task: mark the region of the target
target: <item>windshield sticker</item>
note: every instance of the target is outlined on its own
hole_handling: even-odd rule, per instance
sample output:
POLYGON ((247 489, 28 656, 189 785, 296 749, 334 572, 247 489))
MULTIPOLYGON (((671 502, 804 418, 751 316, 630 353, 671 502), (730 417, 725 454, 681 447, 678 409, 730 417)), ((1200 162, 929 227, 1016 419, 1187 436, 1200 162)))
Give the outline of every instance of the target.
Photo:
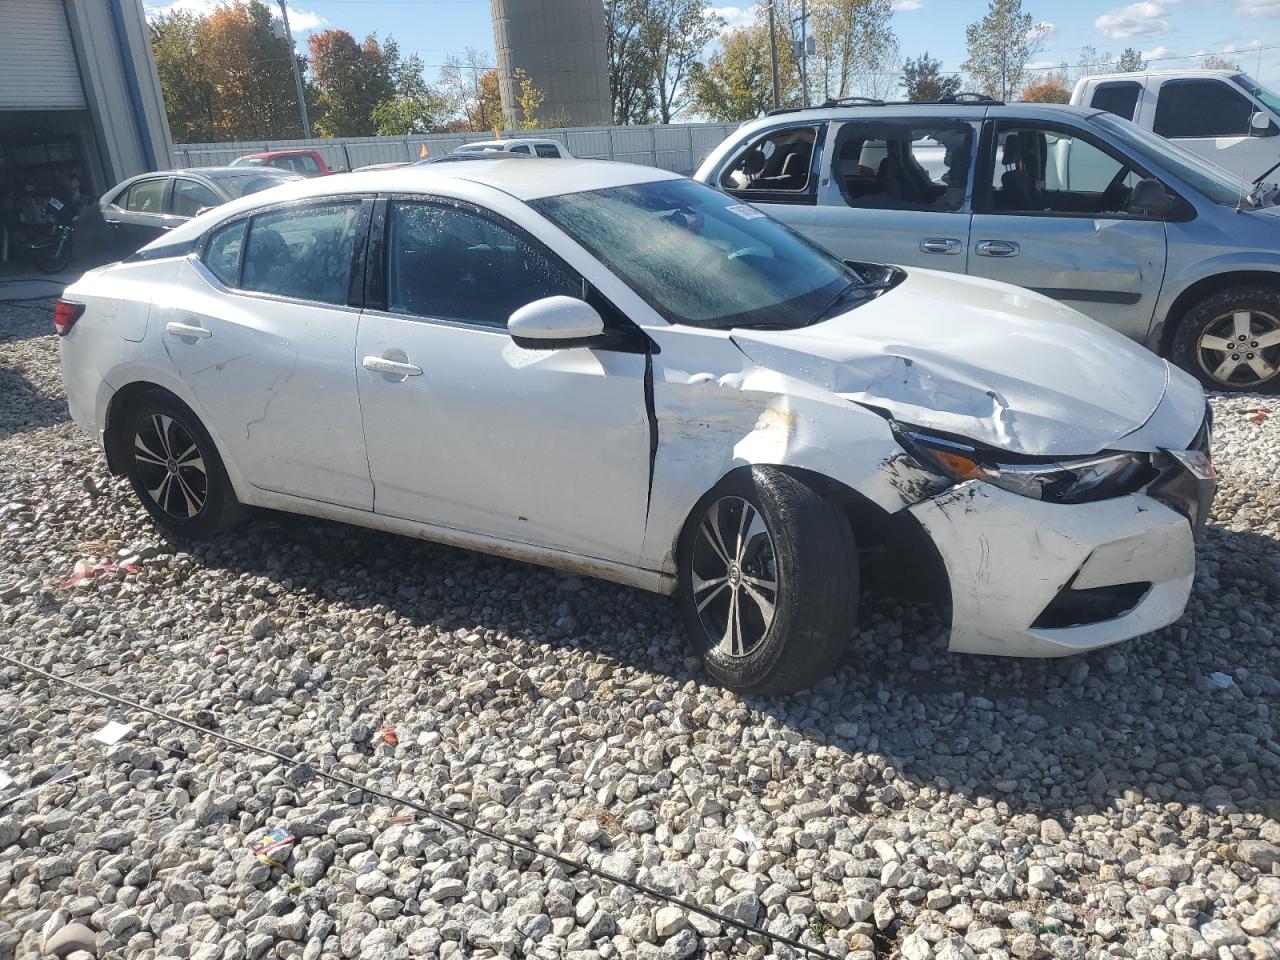
POLYGON ((735 204, 724 208, 729 212, 733 213, 744 219, 751 220, 765 217, 764 213, 747 204, 735 204))

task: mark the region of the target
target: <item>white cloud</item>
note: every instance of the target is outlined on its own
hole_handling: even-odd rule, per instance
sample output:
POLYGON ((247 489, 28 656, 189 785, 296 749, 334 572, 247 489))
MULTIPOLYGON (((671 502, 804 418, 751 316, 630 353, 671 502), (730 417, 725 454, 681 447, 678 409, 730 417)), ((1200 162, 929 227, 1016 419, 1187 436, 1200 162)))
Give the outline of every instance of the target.
POLYGON ((1167 19, 1168 8, 1180 0, 1145 0, 1114 9, 1096 18, 1094 22, 1094 27, 1108 37, 1114 39, 1127 39, 1137 37, 1149 37, 1168 33, 1171 28, 1167 19))
POLYGON ((1165 45, 1160 45, 1148 50, 1142 50, 1140 55, 1143 60, 1164 60, 1178 56, 1175 50, 1165 45))
MULTIPOLYGON (((206 16, 212 13, 220 6, 225 5, 226 0, 170 0, 170 2, 151 2, 145 2, 145 12, 148 19, 155 19, 177 11, 185 11, 201 16, 206 16)), ((295 34, 312 32, 329 26, 327 19, 319 13, 289 6, 290 27, 295 34)), ((273 8, 272 12, 275 17, 277 13, 273 8)))
POLYGON ((1032 70, 1051 70, 1060 67, 1060 61, 1044 60, 1038 60, 1027 63, 1027 69, 1032 70))
POLYGON ((923 5, 922 0, 893 0, 892 5, 893 10, 899 12, 911 12, 920 10, 923 5))
POLYGON ((1240 0, 1237 9, 1237 13, 1242 16, 1258 18, 1280 18, 1280 0, 1240 0))
POLYGON ((291 8, 289 12, 289 18, 291 30, 296 33, 312 32, 326 28, 329 24, 325 17, 315 12, 301 9, 295 9, 291 8))
POLYGON ((748 26, 755 22, 755 13, 750 7, 728 6, 721 7, 708 7, 704 9, 704 16, 718 15, 725 23, 725 29, 732 30, 748 26))

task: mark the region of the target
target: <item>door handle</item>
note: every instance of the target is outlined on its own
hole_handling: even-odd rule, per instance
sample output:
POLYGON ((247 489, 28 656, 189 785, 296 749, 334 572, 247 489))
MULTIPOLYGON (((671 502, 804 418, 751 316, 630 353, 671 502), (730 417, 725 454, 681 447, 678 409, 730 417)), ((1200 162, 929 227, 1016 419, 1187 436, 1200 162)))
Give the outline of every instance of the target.
POLYGON ((979 256, 999 258, 1007 258, 1019 256, 1020 246, 1017 242, 1002 240, 988 240, 977 243, 976 251, 979 256))
POLYGON ((955 255, 961 253, 962 245, 958 239, 946 238, 925 238, 920 241, 919 248, 921 252, 932 254, 955 255))
POLYGON ((168 322, 165 328, 166 332, 171 335, 184 338, 198 339, 205 339, 212 336, 212 332, 202 326, 178 322, 168 322))
POLYGON ((362 361, 364 368, 374 372, 396 376, 403 378, 422 375, 423 371, 421 367, 405 362, 401 362, 377 356, 365 356, 362 361))

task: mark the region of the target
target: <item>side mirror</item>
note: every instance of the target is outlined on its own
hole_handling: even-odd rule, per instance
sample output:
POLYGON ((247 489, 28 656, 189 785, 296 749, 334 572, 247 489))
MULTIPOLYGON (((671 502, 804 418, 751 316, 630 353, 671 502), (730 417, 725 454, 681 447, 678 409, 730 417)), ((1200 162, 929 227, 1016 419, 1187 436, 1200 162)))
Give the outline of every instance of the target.
POLYGON ((1280 132, 1280 128, 1277 128, 1269 114, 1263 111, 1257 111, 1252 114, 1250 118, 1250 123, 1251 135, 1260 137, 1273 136, 1280 132))
POLYGON ((1171 215, 1176 207, 1177 200, 1168 193, 1165 187, 1160 181, 1153 179, 1143 179, 1134 186, 1128 204, 1128 212, 1135 215, 1163 219, 1171 215))
POLYGON ((600 315, 593 307, 581 300, 565 296, 551 296, 527 304, 510 315, 507 326, 509 333, 516 344, 527 349, 555 349, 582 345, 604 333, 604 323, 600 315))

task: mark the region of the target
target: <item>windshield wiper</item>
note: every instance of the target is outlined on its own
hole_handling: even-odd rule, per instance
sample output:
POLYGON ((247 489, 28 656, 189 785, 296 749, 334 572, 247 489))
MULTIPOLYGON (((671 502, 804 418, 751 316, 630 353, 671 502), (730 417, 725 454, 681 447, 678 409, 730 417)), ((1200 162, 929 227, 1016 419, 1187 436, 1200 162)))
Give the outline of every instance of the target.
POLYGON ((1278 169, 1280 169, 1280 161, 1276 161, 1278 162, 1268 168, 1265 172, 1255 179, 1252 182, 1254 186, 1259 186, 1273 173, 1278 169))
POLYGON ((828 302, 816 315, 812 323, 816 323, 834 314, 839 306, 855 291, 861 293, 878 289, 870 284, 851 280, 847 285, 828 302))

